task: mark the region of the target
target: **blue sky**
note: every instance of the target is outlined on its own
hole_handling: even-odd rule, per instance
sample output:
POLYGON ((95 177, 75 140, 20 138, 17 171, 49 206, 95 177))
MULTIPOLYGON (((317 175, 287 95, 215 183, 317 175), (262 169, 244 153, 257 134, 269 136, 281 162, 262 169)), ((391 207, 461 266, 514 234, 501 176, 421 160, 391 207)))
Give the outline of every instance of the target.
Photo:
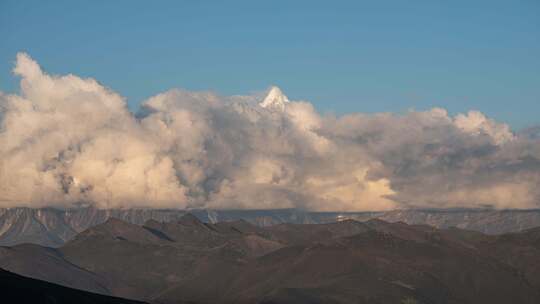
POLYGON ((271 85, 279 85, 291 99, 309 99, 320 111, 333 113, 421 110, 437 106, 446 108, 452 113, 476 109, 500 121, 508 122, 515 130, 540 123, 540 2, 536 0, 519 1, 243 1, 154 1, 151 6, 148 1, 19 1, 3 0, 0 5, 0 91, 17 91, 18 80, 11 73, 17 51, 26 51, 49 72, 55 74, 71 73, 95 78, 127 98, 132 110, 145 98, 174 87, 180 87, 192 90, 212 90, 225 95, 244 94, 265 89, 271 85))

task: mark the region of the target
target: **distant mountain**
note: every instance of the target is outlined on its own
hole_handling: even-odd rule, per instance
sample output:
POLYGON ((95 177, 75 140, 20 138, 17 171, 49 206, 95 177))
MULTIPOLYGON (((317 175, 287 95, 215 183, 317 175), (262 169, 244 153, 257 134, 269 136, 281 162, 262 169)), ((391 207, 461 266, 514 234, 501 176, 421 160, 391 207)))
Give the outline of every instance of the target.
MULTIPOLYGON (((246 280, 262 283, 253 285, 246 291, 252 296, 261 298, 261 303, 403 303, 403 299, 410 299, 414 303, 533 303, 538 301, 540 286, 540 228, 535 228, 523 232, 492 236, 454 228, 442 230, 423 225, 409 225, 402 223, 389 223, 375 219, 365 223, 374 230, 309 246, 295 247, 295 252, 288 247, 272 253, 254 262, 256 266, 244 268, 244 272, 238 273, 235 277, 239 281, 246 280), (292 268, 283 267, 279 265, 296 265, 292 268), (317 288, 313 288, 312 282, 316 282, 317 288), (264 277, 261 281, 257 276, 264 277)), ((245 282, 232 282, 231 286, 242 286, 245 282)), ((228 293, 235 294, 229 288, 228 293)), ((180 286, 176 291, 183 291, 180 286)))
MULTIPOLYGON (((540 273, 538 267, 540 252, 529 247, 538 243, 538 237, 531 237, 529 232, 500 236, 490 236, 458 229, 440 230, 424 225, 409 225, 402 223, 389 223, 379 220, 370 220, 364 224, 358 223, 362 231, 348 235, 340 233, 350 231, 351 222, 317 225, 313 225, 316 230, 338 231, 333 238, 326 234, 320 241, 304 242, 312 235, 307 229, 302 231, 306 236, 300 241, 250 261, 242 267, 235 269, 210 271, 167 290, 157 296, 158 302, 171 303, 178 299, 211 303, 217 299, 222 303, 449 303, 538 303, 540 299, 540 273), (508 238, 524 241, 518 249, 494 253, 492 249, 503 245, 508 238), (220 273, 227 273, 227 283, 219 282, 220 273), (517 263, 521 257, 520 251, 528 257, 526 262, 517 263), (209 284, 214 288, 206 289, 209 284)), ((280 234, 298 235, 299 228, 292 225, 283 225, 280 234)))
POLYGON ((114 295, 150 300, 157 293, 207 271, 239 267, 248 259, 263 255, 282 247, 283 244, 258 234, 257 227, 239 222, 212 224, 204 223, 188 213, 174 222, 162 223, 151 220, 140 226, 124 222, 117 219, 111 219, 100 225, 88 229, 78 235, 59 249, 66 260, 102 277, 106 277, 112 284, 108 287, 114 295))
MULTIPOLYGON (((225 221, 243 220, 261 227, 285 223, 298 224, 308 224, 327 223, 350 219, 361 221, 377 218, 391 222, 403 222, 411 224, 425 224, 439 228, 457 227, 482 232, 488 234, 497 234, 520 231, 540 225, 540 210, 484 210, 468 209, 446 210, 399 210, 383 212, 309 212, 293 209, 279 209, 275 210, 190 210, 190 212, 203 222, 214 223, 225 221)), ((49 208, 36 209, 24 208, 0 208, 0 245, 9 246, 25 243, 32 243, 52 247, 59 247, 83 230, 105 222, 108 218, 117 218, 130 223, 141 225, 151 219, 161 222, 169 222, 177 220, 185 214, 186 210, 121 209, 105 210, 90 208, 83 208, 64 210, 49 208)))
POLYGON ((242 220, 207 223, 190 213, 170 222, 149 220, 139 226, 113 217, 78 234, 60 248, 54 249, 33 245, 24 245, 0 248, 0 268, 18 266, 21 274, 63 284, 86 289, 122 297, 163 304, 184 303, 399 303, 446 304, 491 303, 540 303, 540 228, 530 229, 522 232, 499 235, 489 235, 457 228, 441 229, 421 224, 391 223, 376 219, 360 222, 353 220, 308 225, 286 223, 261 227, 242 220))
POLYGON ((204 223, 190 213, 172 222, 162 223, 151 219, 142 225, 136 225, 114 218, 84 231, 60 248, 56 249, 41 247, 37 245, 20 245, 12 247, 0 247, 0 267, 5 268, 30 277, 38 278, 72 287, 129 298, 150 299, 157 293, 209 270, 239 267, 248 260, 276 250, 284 246, 258 227, 243 221, 225 222, 214 224, 204 223))
POLYGON ((519 210, 465 209, 457 209, 443 210, 439 209, 421 210, 412 209, 410 210, 397 210, 386 212, 374 217, 389 222, 404 222, 410 224, 424 224, 439 228, 457 227, 463 229, 478 231, 488 234, 500 234, 519 231, 540 226, 540 209, 528 210, 519 210))
POLYGON ((9 246, 24 243, 33 243, 53 247, 58 247, 75 236, 79 232, 102 223, 111 218, 117 218, 132 223, 141 224, 150 219, 155 219, 161 221, 170 221, 176 219, 186 213, 184 211, 168 210, 151 210, 147 209, 117 210, 104 210, 92 208, 80 208, 64 210, 49 208, 34 209, 28 208, 5 208, 0 210, 0 245, 5 245, 9 246))
POLYGON ((2 303, 26 303, 59 304, 71 304, 75 303, 86 304, 142 304, 142 302, 95 294, 89 292, 73 289, 43 281, 29 278, 18 275, 2 269, 0 269, 0 285, 2 289, 0 296, 2 303))
POLYGON ((278 87, 274 86, 272 86, 267 95, 264 99, 259 105, 264 108, 277 109, 283 111, 285 107, 286 104, 290 102, 289 100, 278 87))

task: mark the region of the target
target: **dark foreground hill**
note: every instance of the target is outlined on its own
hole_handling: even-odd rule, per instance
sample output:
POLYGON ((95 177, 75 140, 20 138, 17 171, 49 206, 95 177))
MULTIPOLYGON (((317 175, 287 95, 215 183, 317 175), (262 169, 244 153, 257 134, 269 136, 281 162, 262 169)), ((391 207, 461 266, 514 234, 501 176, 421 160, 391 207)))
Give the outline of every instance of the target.
POLYGON ((0 247, 0 267, 23 275, 93 292, 161 304, 178 303, 420 303, 428 304, 525 303, 540 303, 540 229, 535 229, 495 236, 456 228, 440 229, 425 225, 411 225, 400 222, 390 223, 377 219, 361 222, 350 220, 324 224, 283 224, 266 227, 260 227, 241 220, 211 224, 200 221, 196 216, 189 214, 168 222, 150 220, 139 226, 114 218, 84 231, 61 247, 56 249, 27 244, 10 247, 0 247))
POLYGON ((25 277, 0 269, 0 280, 1 292, 0 299, 2 303, 31 303, 54 304, 143 304, 143 302, 96 294, 84 291, 69 288, 43 281, 25 277))

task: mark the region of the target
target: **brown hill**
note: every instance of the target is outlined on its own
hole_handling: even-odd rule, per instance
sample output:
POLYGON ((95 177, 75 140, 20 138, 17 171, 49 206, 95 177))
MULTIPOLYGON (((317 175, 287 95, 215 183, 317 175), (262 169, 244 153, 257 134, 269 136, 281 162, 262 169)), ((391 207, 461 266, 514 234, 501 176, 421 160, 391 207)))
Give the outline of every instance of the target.
POLYGON ((208 303, 220 298, 223 303, 400 303, 408 299, 417 303, 537 303, 540 299, 539 292, 513 267, 454 241, 436 238, 426 235, 423 227, 417 230, 407 227, 403 230, 393 226, 394 233, 408 235, 410 239, 400 238, 391 233, 371 230, 354 235, 306 245, 289 246, 256 259, 235 273, 229 283, 209 292, 203 286, 220 274, 209 273, 173 288, 160 295, 158 299, 165 303, 173 303, 175 299, 190 300, 208 303))
POLYGON ((403 223, 389 223, 376 219, 363 223, 352 220, 323 224, 284 224, 261 228, 241 220, 214 224, 204 223, 194 216, 188 215, 169 222, 147 221, 140 226, 113 219, 84 231, 57 250, 37 246, 26 251, 16 248, 4 248, 5 259, 0 259, 0 267, 9 260, 18 265, 30 265, 23 269, 29 275, 38 276, 37 261, 46 264, 47 272, 38 274, 45 280, 58 280, 57 273, 64 273, 64 283, 68 283, 71 276, 89 284, 83 289, 95 288, 94 283, 113 295, 165 304, 182 302, 205 303, 400 303, 404 301, 427 304, 480 303, 540 303, 540 228, 496 237, 459 229, 438 229, 425 225, 410 225, 403 223))

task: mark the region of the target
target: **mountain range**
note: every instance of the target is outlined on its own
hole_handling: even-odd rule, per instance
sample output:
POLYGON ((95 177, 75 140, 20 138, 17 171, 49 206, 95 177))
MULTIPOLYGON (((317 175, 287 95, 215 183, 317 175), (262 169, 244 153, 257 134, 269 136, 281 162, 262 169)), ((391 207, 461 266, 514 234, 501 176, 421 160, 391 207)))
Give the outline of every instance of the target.
MULTIPOLYGON (((260 210, 205 210, 189 210, 189 212, 205 223, 215 223, 224 221, 243 220, 261 227, 285 223, 306 224, 317 224, 334 222, 349 219, 364 221, 375 218, 390 222, 403 222, 411 224, 424 224, 439 228, 457 227, 464 229, 477 231, 488 234, 497 234, 520 231, 535 227, 540 226, 540 210, 504 210, 482 209, 434 209, 428 210, 422 209, 397 210, 385 212, 310 212, 294 209, 260 210)), ((32 243, 52 247, 59 247, 79 233, 86 229, 105 222, 108 218, 117 218, 130 223, 141 225, 151 219, 161 222, 175 221, 185 214, 187 210, 157 209, 105 209, 85 208, 67 209, 63 210, 50 208, 33 209, 29 208, 0 208, 0 245, 9 246, 26 243, 32 243)))
POLYGON ((517 232, 493 235, 457 228, 437 228, 426 225, 387 222, 377 218, 362 222, 350 219, 318 224, 284 223, 259 227, 245 220, 205 222, 190 212, 170 221, 148 220, 138 225, 111 216, 106 220, 79 233, 57 248, 28 244, 0 248, 0 268, 25 276, 90 292, 155 303, 420 303, 424 304, 511 303, 540 303, 540 227, 517 232))

